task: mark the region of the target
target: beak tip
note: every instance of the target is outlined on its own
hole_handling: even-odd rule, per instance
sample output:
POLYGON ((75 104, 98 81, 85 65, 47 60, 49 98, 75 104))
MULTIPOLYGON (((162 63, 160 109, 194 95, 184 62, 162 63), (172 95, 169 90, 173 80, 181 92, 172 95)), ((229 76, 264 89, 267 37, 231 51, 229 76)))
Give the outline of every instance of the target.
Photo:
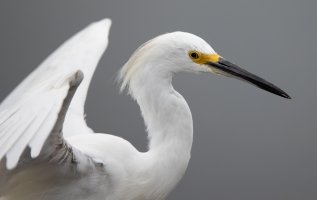
POLYGON ((280 96, 285 98, 288 99, 292 99, 287 93, 283 93, 281 94, 280 95, 280 96))
POLYGON ((293 99, 289 96, 285 97, 288 99, 293 99))

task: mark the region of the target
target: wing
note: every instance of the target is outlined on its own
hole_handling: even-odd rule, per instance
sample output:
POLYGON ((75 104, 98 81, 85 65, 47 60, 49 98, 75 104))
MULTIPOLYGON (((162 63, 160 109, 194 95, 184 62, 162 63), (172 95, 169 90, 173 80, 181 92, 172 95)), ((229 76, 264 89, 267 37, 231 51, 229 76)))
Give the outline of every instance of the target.
POLYGON ((24 150, 29 146, 31 151, 31 157, 35 158, 39 155, 44 144, 43 156, 50 155, 62 155, 63 159, 68 159, 73 157, 68 153, 70 149, 62 137, 73 135, 93 132, 86 124, 84 117, 84 105, 89 85, 94 72, 99 60, 106 48, 108 43, 108 36, 111 23, 110 19, 104 19, 89 26, 77 34, 67 41, 50 56, 18 86, 4 101, 0 106, 0 162, 5 156, 7 167, 10 169, 16 166, 24 150), (59 144, 60 148, 56 148, 59 144), (77 91, 75 95, 75 88, 77 91))
POLYGON ((56 155, 65 159, 70 159, 68 152, 68 147, 62 136, 62 128, 66 113, 76 89, 79 85, 83 78, 83 73, 80 71, 65 74, 57 74, 33 87, 18 100, 9 109, 3 110, 0 114, 0 161, 5 155, 8 170, 14 168, 17 164, 21 155, 26 147, 29 146, 31 150, 31 157, 34 158, 39 155, 44 144, 45 144, 44 152, 42 157, 44 158, 56 155))
MULTIPOLYGON (((65 137, 71 136, 77 134, 89 133, 93 132, 86 124, 84 113, 84 106, 88 90, 93 74, 100 59, 108 44, 108 36, 111 22, 108 18, 94 23, 78 33, 66 42, 53 53, 34 71, 3 101, 0 107, 0 112, 3 111, 12 109, 12 107, 17 106, 17 102, 21 103, 20 99, 24 98, 25 95, 29 93, 34 93, 34 86, 41 84, 52 76, 59 74, 62 78, 78 70, 82 71, 85 77, 85 78, 78 89, 69 107, 64 124, 63 132, 65 137)), ((18 129, 22 129, 28 127, 31 123, 35 123, 28 116, 26 120, 20 127, 14 126, 18 129)), ((51 117, 51 115, 45 116, 45 113, 41 111, 41 117, 51 117)), ((55 109, 53 108, 47 108, 50 106, 45 104, 45 109, 55 109)), ((0 138, 0 141, 5 141, 0 138)), ((8 129, 4 129, 5 132, 8 129)), ((0 134, 3 134, 2 130, 0 134)), ((2 128, 5 127, 1 125, 2 128)))

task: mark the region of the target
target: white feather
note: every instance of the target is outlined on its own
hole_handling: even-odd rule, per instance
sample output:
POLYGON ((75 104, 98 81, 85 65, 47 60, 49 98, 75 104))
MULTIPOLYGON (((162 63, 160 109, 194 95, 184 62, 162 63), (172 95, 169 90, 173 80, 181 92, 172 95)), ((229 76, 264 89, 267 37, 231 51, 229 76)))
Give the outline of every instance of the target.
POLYGON ((73 99, 64 124, 64 134, 66 137, 82 133, 91 133, 92 131, 86 124, 84 117, 84 106, 89 85, 91 81, 93 74, 100 59, 108 44, 108 33, 112 22, 108 19, 104 19, 91 25, 67 41, 53 53, 34 71, 4 100, 0 106, 0 112, 11 106, 21 99, 23 95, 31 90, 33 87, 40 86, 42 82, 48 79, 53 75, 59 75, 59 80, 65 80, 62 77, 75 71, 80 70, 84 73, 85 77, 77 91, 73 99), (73 126, 73 124, 78 124, 78 126, 73 126))

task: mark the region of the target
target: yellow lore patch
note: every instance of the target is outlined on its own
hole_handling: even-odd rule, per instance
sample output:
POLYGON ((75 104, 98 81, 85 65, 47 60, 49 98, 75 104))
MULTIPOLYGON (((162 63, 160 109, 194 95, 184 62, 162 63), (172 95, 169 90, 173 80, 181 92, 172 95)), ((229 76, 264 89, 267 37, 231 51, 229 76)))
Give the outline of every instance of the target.
POLYGON ((198 51, 194 50, 193 51, 189 51, 188 53, 189 57, 193 60, 192 61, 198 64, 205 64, 209 62, 217 63, 219 61, 220 57, 218 54, 204 54, 198 51))

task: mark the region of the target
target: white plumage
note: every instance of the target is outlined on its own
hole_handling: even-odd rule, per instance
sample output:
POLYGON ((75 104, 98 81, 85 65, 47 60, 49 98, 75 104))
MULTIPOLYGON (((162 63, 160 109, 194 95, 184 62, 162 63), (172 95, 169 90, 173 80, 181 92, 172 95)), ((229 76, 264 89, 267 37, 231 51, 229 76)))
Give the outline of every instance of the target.
POLYGON ((181 32, 170 33, 157 37, 141 46, 131 57, 120 72, 120 79, 122 83, 122 90, 127 87, 129 92, 139 105, 149 134, 149 152, 138 152, 127 140, 111 135, 94 133, 86 124, 84 117, 84 104, 91 79, 99 60, 108 44, 108 35, 111 23, 108 18, 91 25, 66 42, 46 60, 17 87, 2 103, 0 107, 0 200, 36 200, 40 199, 51 200, 55 199, 80 200, 88 199, 93 200, 156 200, 164 199, 180 180, 186 170, 190 157, 193 135, 193 126, 191 112, 185 100, 172 86, 172 78, 175 73, 183 71, 192 72, 211 72, 237 76, 237 69, 245 76, 251 77, 248 81, 264 89, 284 97, 288 97, 286 93, 276 87, 228 62, 223 62, 211 47, 202 39, 192 34, 181 32), (221 68, 220 64, 234 69, 235 74, 229 70, 221 68))

